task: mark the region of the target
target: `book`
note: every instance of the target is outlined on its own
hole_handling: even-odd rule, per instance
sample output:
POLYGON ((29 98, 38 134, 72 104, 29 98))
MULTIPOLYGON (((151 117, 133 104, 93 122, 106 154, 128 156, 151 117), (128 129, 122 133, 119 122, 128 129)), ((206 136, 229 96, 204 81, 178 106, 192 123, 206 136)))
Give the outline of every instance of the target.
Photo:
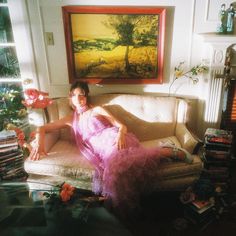
POLYGON ((10 139, 17 137, 16 132, 13 130, 2 130, 0 133, 0 141, 2 141, 10 139))
MULTIPOLYGON (((206 212, 214 207, 214 202, 208 201, 208 203, 203 206, 203 203, 201 207, 202 208, 197 207, 196 205, 191 202, 190 204, 189 202, 189 207, 198 214, 201 214, 206 213, 206 212)), ((199 205, 200 207, 200 202, 199 205)))
POLYGON ((204 229, 211 223, 216 219, 216 211, 214 207, 212 207, 205 211, 204 213, 200 214, 191 208, 192 207, 186 206, 184 209, 184 218, 194 225, 199 229, 197 230, 202 230, 204 229))
POLYGON ((203 153, 201 157, 204 162, 205 167, 207 168, 207 166, 229 166, 230 164, 230 160, 232 160, 228 157, 229 158, 216 158, 209 156, 204 153, 203 153))
POLYGON ((224 174, 220 175, 209 175, 208 177, 213 183, 216 182, 225 182, 225 183, 229 181, 230 177, 231 176, 227 174, 223 175, 224 174))
POLYGON ((205 145, 209 146, 220 147, 226 147, 231 148, 232 144, 231 146, 231 143, 227 143, 215 142, 209 142, 207 138, 206 139, 206 136, 204 141, 205 145))
POLYGON ((20 173, 5 176, 1 176, 0 178, 3 180, 12 180, 20 178, 27 176, 28 175, 24 172, 26 171, 21 170, 23 171, 18 172, 20 173))
POLYGON ((216 143, 230 145, 232 144, 232 137, 228 138, 222 137, 206 137, 206 141, 210 143, 214 143, 218 144, 216 143))
POLYGON ((225 130, 221 129, 211 128, 207 128, 205 132, 205 135, 204 136, 208 138, 213 138, 210 140, 216 141, 214 142, 225 140, 227 140, 227 144, 230 140, 232 144, 232 131, 225 130))
POLYGON ((230 150, 223 151, 217 150, 210 150, 212 149, 208 150, 206 148, 205 153, 205 155, 211 158, 222 159, 226 159, 230 158, 231 152, 230 150))
POLYGON ((209 210, 206 214, 202 215, 197 215, 190 209, 186 209, 188 208, 184 209, 184 216, 191 220, 194 224, 198 224, 207 220, 211 217, 216 215, 215 209, 213 210, 214 209, 209 210))
POLYGON ((204 229, 211 223, 216 219, 216 212, 213 210, 209 211, 207 214, 202 217, 200 215, 200 217, 193 214, 191 213, 193 212, 188 209, 185 209, 184 212, 184 218, 191 222, 193 224, 197 226, 199 230, 203 230, 204 229))
POLYGON ((4 166, 0 166, 0 173, 6 171, 10 170, 12 168, 19 166, 23 166, 24 162, 23 163, 23 159, 20 159, 18 162, 18 160, 14 162, 4 166))
POLYGON ((208 165, 210 166, 206 166, 206 168, 204 168, 203 172, 208 178, 213 179, 228 179, 230 176, 230 172, 228 167, 224 166, 220 166, 208 165))
POLYGON ((15 152, 11 152, 0 156, 0 161, 6 159, 10 157, 13 157, 19 155, 23 153, 21 149, 17 149, 15 152))
POLYGON ((16 173, 20 171, 21 169, 22 171, 23 166, 20 164, 18 165, 6 170, 7 171, 2 171, 1 174, 8 175, 16 173))
POLYGON ((8 147, 0 148, 0 156, 1 156, 8 153, 16 151, 19 147, 17 146, 19 145, 16 145, 8 147))
POLYGON ((221 175, 225 175, 229 176, 230 174, 229 168, 222 166, 209 166, 208 168, 204 170, 207 174, 214 176, 221 175))
POLYGON ((205 142, 204 145, 205 150, 209 151, 210 149, 210 151, 214 150, 215 151, 220 151, 229 152, 231 150, 231 146, 223 144, 212 144, 212 143, 210 144, 205 142))
POLYGON ((210 203, 211 205, 211 202, 206 200, 207 201, 199 200, 196 200, 192 201, 192 204, 196 207, 198 208, 196 209, 201 209, 209 205, 210 203))
POLYGON ((21 155, 11 157, 3 160, 0 160, 0 165, 4 164, 5 163, 9 163, 7 164, 12 163, 17 160, 23 159, 23 154, 19 154, 21 155))
POLYGON ((17 141, 17 138, 12 138, 10 139, 4 140, 0 140, 0 147, 3 147, 9 145, 7 144, 17 143, 18 139, 17 141))
POLYGON ((22 165, 21 166, 15 167, 9 170, 7 170, 7 171, 0 174, 2 176, 10 176, 15 175, 21 172, 22 171, 24 171, 24 169, 22 165))
POLYGON ((24 180, 26 175, 24 168, 24 158, 23 153, 20 147, 19 148, 17 137, 15 131, 9 130, 11 131, 5 130, 0 132, 0 180, 24 180))

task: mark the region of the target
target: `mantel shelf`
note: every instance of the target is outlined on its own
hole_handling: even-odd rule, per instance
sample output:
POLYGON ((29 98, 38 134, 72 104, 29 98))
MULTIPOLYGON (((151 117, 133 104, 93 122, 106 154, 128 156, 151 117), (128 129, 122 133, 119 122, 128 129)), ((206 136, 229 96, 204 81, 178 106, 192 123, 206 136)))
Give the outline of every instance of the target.
POLYGON ((216 73, 215 78, 222 79, 230 79, 235 80, 236 79, 236 75, 234 74, 227 75, 223 74, 217 74, 216 73))
POLYGON ((226 35, 213 32, 208 32, 210 33, 199 33, 198 35, 202 38, 204 42, 211 43, 223 43, 232 44, 236 44, 236 35, 234 34, 230 35, 226 35))

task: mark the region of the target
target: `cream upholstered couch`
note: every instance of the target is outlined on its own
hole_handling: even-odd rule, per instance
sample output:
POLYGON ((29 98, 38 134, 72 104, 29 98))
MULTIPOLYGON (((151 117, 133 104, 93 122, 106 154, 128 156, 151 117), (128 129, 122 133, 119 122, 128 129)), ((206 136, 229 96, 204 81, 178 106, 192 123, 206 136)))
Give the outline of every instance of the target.
MULTIPOLYGON (((156 183, 156 187, 157 191, 178 190, 182 190, 198 179, 202 170, 203 166, 202 162, 198 155, 194 153, 198 144, 198 140, 196 140, 187 128, 186 123, 188 116, 189 105, 187 100, 173 97, 155 96, 124 94, 103 94, 89 97, 93 105, 102 105, 127 126, 129 132, 133 132, 139 139, 144 146, 156 146, 167 142, 171 142, 193 154, 193 162, 190 164, 180 161, 169 160, 162 161, 159 167, 156 171, 159 172, 159 177, 156 183)), ((80 152, 75 144, 72 133, 69 129, 49 133, 46 137, 46 148, 49 155, 38 161, 34 161, 26 160, 24 165, 30 180, 39 181, 66 181, 81 188, 87 189, 91 189, 91 185, 94 168, 80 152)), ((73 111, 70 106, 67 98, 59 98, 54 100, 54 103, 47 108, 46 114, 48 122, 56 120, 63 117, 73 111)))

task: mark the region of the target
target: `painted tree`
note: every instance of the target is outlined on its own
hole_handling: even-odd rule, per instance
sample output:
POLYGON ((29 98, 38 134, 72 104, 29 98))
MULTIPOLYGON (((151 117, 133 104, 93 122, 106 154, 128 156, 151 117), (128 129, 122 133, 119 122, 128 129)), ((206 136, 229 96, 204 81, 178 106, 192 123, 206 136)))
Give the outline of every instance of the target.
POLYGON ((138 47, 145 46, 157 46, 158 26, 158 15, 143 15, 131 14, 129 15, 111 15, 107 21, 103 22, 105 26, 113 29, 118 38, 117 45, 126 46, 125 56, 124 57, 125 65, 125 69, 128 74, 130 70, 129 56, 130 46, 138 47))

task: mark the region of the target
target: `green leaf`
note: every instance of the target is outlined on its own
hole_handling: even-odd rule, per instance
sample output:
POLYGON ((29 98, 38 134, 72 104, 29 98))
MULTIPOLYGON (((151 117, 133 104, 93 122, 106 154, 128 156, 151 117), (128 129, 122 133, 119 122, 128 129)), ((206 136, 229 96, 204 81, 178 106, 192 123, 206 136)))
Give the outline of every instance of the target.
POLYGON ((43 196, 50 197, 50 194, 48 192, 44 192, 43 195, 43 196))

